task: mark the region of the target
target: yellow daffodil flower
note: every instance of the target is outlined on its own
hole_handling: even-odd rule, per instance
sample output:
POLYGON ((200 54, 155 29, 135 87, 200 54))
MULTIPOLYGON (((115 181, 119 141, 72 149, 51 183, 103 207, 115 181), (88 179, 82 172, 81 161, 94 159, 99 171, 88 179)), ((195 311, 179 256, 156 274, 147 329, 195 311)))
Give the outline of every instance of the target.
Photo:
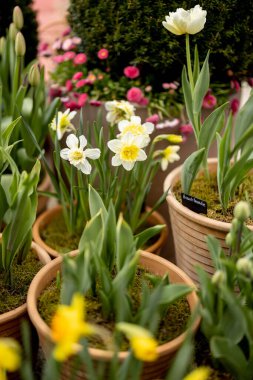
POLYGON ((147 122, 143 124, 141 124, 141 118, 137 116, 133 116, 128 120, 123 120, 118 123, 118 128, 121 133, 116 136, 119 138, 123 136, 127 133, 130 133, 135 136, 141 136, 145 137, 146 141, 146 145, 148 145, 150 141, 150 137, 149 136, 154 130, 154 124, 150 122, 147 122))
POLYGON ((144 328, 140 326, 123 322, 121 322, 116 325, 117 330, 123 332, 127 337, 129 339, 131 348, 135 357, 142 361, 147 361, 151 362, 156 360, 158 356, 157 349, 158 344, 149 331, 144 328))
POLYGON ((197 368, 185 377, 184 378, 183 380, 207 380, 209 376, 210 372, 210 369, 207 367, 201 367, 197 368))
POLYGON ((105 108, 107 112, 106 119, 109 123, 114 125, 118 123, 122 120, 130 120, 131 116, 134 116, 135 107, 130 103, 127 101, 123 101, 125 100, 119 101, 115 100, 113 101, 109 101, 105 103, 105 108))
POLYGON ((176 153, 179 151, 180 147, 177 145, 173 146, 169 146, 163 150, 159 150, 155 151, 153 156, 154 158, 160 156, 162 156, 161 163, 161 168, 164 172, 167 168, 169 163, 172 163, 179 160, 180 158, 180 156, 176 153))
POLYGON ((172 143, 176 143, 174 144, 180 143, 184 140, 183 139, 181 135, 171 134, 164 134, 157 136, 154 140, 154 142, 163 141, 161 140, 166 140, 172 143))
POLYGON ((70 109, 68 109, 63 113, 60 111, 58 112, 57 117, 54 118, 50 125, 51 128, 56 131, 58 140, 59 140, 63 137, 64 133, 71 130, 75 130, 75 128, 71 121, 75 116, 76 115, 76 111, 74 111, 70 112, 70 109))
POLYGON ((20 367, 21 361, 21 349, 19 345, 14 339, 10 338, 0 338, 0 380, 7 380, 6 371, 14 372, 20 367))
POLYGON ((78 342, 81 337, 90 335, 95 333, 95 328, 91 325, 85 322, 85 308, 84 299, 83 295, 77 293, 73 296, 71 305, 60 305, 57 310, 52 320, 51 329, 52 330, 51 335, 52 339, 56 345, 53 354, 55 359, 59 361, 63 361, 67 359, 70 355, 75 354, 79 349, 78 342))

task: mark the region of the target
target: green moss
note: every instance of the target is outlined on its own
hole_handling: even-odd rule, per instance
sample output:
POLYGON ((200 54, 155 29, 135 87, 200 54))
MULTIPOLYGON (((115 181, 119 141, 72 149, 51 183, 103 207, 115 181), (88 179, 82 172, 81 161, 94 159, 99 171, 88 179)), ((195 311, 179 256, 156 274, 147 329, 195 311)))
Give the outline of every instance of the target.
POLYGON ((30 253, 21 265, 17 264, 13 266, 13 275, 14 283, 11 289, 5 285, 4 277, 4 273, 0 273, 0 290, 1 288, 0 297, 0 314, 7 312, 14 309, 19 306, 20 306, 26 302, 27 291, 34 276, 40 269, 42 267, 42 263, 39 262, 36 257, 33 253, 30 253))
MULTIPOLYGON (((169 307, 167 312, 160 324, 159 330, 156 338, 160 345, 175 338, 185 330, 190 313, 189 305, 186 298, 182 298, 169 307)), ((50 326, 52 317, 55 312, 60 300, 60 290, 56 287, 56 283, 54 280, 43 292, 39 299, 38 305, 39 313, 49 326, 50 326)), ((102 306, 96 297, 92 297, 91 295, 86 295, 85 300, 86 305, 87 321, 104 328, 111 335, 115 328, 115 322, 111 319, 105 319, 102 312, 102 306)), ((145 280, 149 287, 153 287, 145 277, 146 270, 139 268, 133 284, 129 291, 130 296, 133 303, 133 314, 136 312, 140 305, 141 299, 141 284, 145 280)), ((90 346, 98 348, 105 348, 104 343, 97 337, 91 337, 89 340, 90 346)), ((128 350, 128 342, 124 339, 121 345, 121 350, 128 350)))
MULTIPOLYGON (((207 217, 220 221, 231 222, 233 218, 233 211, 236 204, 241 200, 245 200, 245 194, 247 191, 250 201, 253 201, 253 176, 248 176, 235 194, 234 198, 229 204, 226 215, 223 214, 221 205, 219 199, 218 188, 217 184, 216 175, 211 175, 209 181, 203 176, 205 175, 200 175, 193 183, 190 194, 193 196, 198 198, 207 202, 207 209, 208 207, 207 217)), ((181 182, 178 182, 173 189, 175 196, 180 203, 181 201, 181 182)), ((247 222, 247 224, 253 225, 253 220, 249 219, 247 222)))
POLYGON ((73 250, 77 249, 82 232, 82 229, 77 229, 72 235, 68 231, 62 214, 57 214, 51 221, 41 232, 42 238, 46 244, 54 249, 60 253, 66 253, 73 250))

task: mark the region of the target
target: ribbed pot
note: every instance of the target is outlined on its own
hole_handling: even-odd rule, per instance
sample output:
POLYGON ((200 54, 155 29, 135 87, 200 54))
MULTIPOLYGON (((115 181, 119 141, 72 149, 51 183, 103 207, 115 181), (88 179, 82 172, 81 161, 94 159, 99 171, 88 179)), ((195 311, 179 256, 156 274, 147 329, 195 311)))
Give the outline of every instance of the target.
MULTIPOLYGON (((195 269, 197 265, 200 266, 206 270, 210 275, 214 273, 214 266, 206 242, 207 235, 212 235, 218 239, 222 247, 227 252, 227 247, 225 242, 225 238, 231 227, 231 223, 218 221, 196 213, 190 210, 177 201, 173 193, 173 188, 177 182, 181 180, 181 174, 182 166, 179 166, 168 175, 164 183, 164 188, 170 188, 170 192, 167 197, 167 200, 170 216, 175 247, 176 264, 196 283, 198 283, 198 277, 195 269)), ((208 159, 208 167, 210 173, 216 173, 217 167, 217 158, 208 159)), ((252 226, 248 227, 253 230, 252 226)))
MULTIPOLYGON (((33 227, 33 237, 34 241, 47 251, 50 255, 50 256, 54 258, 59 257, 60 253, 51 247, 46 244, 43 240, 41 236, 41 232, 51 221, 54 217, 62 212, 62 206, 59 205, 45 211, 37 218, 33 227)), ((165 226, 164 228, 158 236, 156 241, 152 245, 147 247, 146 251, 159 255, 162 248, 166 243, 168 236, 168 229, 165 220, 161 214, 156 211, 148 217, 147 223, 151 226, 160 224, 164 224, 165 226)), ((147 211, 151 208, 147 207, 147 211)), ((77 253, 77 250, 73 251, 77 253)))
MULTIPOLYGON (((28 292, 28 312, 31 320, 37 330, 42 348, 46 356, 50 354, 52 347, 50 329, 46 323, 42 320, 37 308, 37 302, 40 295, 47 286, 56 276, 61 267, 62 257, 58 257, 45 267, 40 270, 35 277, 32 282, 28 292)), ((182 344, 186 336, 186 331, 173 340, 158 347, 158 352, 159 356, 157 360, 151 363, 147 362, 144 365, 141 380, 151 380, 163 378, 169 366, 171 361, 182 344)), ((142 251, 140 257, 140 264, 154 274, 163 276, 168 273, 171 283, 183 283, 190 286, 194 286, 192 281, 185 273, 172 263, 158 256, 152 254, 148 252, 142 251)), ((113 352, 93 348, 89 348, 89 352, 94 362, 109 362, 113 356, 113 352)), ((193 292, 187 296, 187 298, 192 313, 198 302, 198 298, 195 292, 193 292)), ((68 374, 70 373, 72 366, 70 359, 64 366, 61 379, 65 380, 69 380, 68 374)), ((86 380, 84 368, 78 372, 77 380, 86 380)), ((120 352, 119 357, 120 361, 124 361, 129 352, 120 352)), ((193 327, 195 331, 199 326, 199 319, 193 327)))

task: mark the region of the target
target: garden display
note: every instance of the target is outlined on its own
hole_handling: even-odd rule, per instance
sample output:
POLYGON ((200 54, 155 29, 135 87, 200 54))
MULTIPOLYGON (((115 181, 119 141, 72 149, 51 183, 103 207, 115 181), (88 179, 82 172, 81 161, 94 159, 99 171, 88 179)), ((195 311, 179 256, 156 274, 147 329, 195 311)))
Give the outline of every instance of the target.
MULTIPOLYGON (((159 1, 109 1, 69 0, 68 27, 51 47, 43 39, 43 27, 39 29, 38 57, 32 61, 37 33, 32 31, 27 15, 34 15, 29 1, 16 0, 0 6, 0 167, 0 380, 253 380, 252 292, 253 288, 253 227, 252 189, 253 95, 251 91, 246 101, 239 98, 242 83, 252 86, 252 3, 203 1, 199 4, 190 0, 182 3, 159 1), (42 56, 56 64, 49 76, 40 62, 42 56), (172 252, 165 252, 173 237, 175 245, 175 261, 172 252), (158 212, 166 200, 169 206, 163 216, 158 212), (169 218, 174 235, 168 233, 169 218), (26 55, 26 46, 31 47, 31 55, 26 55), (165 181, 161 180, 159 170, 166 176, 165 181), (170 257, 174 263, 160 256, 170 257), (46 179, 48 187, 41 186, 46 179)), ((41 9, 47 4, 34 0, 33 9, 41 9)))

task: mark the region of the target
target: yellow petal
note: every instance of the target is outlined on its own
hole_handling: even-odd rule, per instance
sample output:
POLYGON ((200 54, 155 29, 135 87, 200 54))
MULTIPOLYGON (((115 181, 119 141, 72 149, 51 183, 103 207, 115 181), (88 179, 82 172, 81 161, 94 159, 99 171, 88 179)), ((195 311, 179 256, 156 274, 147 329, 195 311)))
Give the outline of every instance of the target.
POLYGON ((133 352, 136 358, 143 361, 148 361, 148 362, 156 360, 158 356, 157 351, 157 343, 155 339, 151 337, 138 337, 138 336, 131 339, 130 342, 133 352))
POLYGON ((186 376, 183 380, 207 380, 209 376, 210 372, 210 369, 207 367, 199 367, 186 376))

